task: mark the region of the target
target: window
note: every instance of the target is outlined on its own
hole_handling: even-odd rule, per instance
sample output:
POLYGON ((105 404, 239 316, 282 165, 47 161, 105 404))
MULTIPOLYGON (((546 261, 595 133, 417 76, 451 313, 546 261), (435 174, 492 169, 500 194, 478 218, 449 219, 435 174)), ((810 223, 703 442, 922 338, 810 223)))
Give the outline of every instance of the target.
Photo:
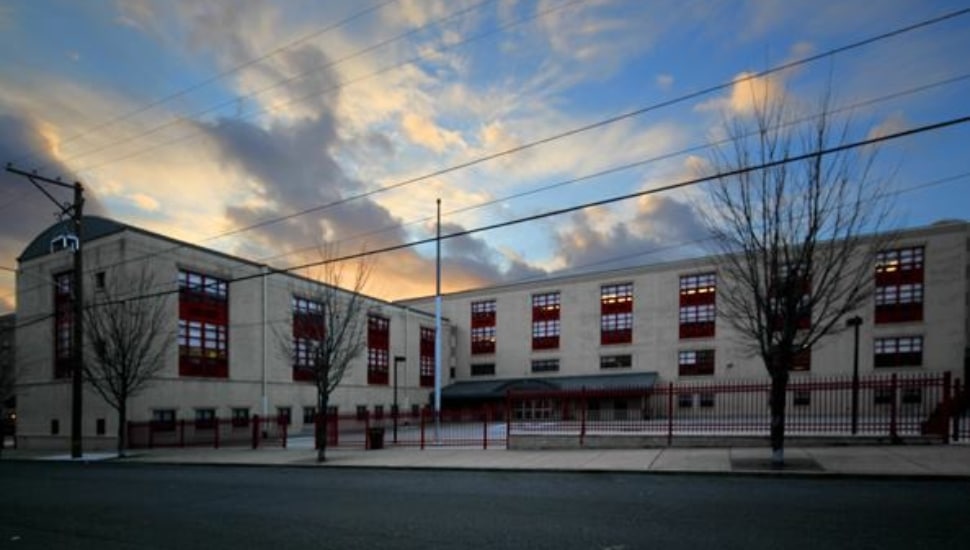
POLYGON ((699 406, 702 408, 710 408, 714 407, 715 403, 715 394, 711 393, 701 393, 699 396, 699 406))
POLYGON ((375 405, 374 408, 374 418, 378 420, 383 419, 384 415, 384 406, 382 405, 375 405))
POLYGON ((774 332, 781 331, 787 324, 786 316, 794 316, 796 329, 804 330, 811 327, 812 299, 811 295, 812 287, 811 274, 806 271, 809 267, 802 265, 795 266, 785 265, 780 265, 775 279, 768 282, 767 294, 768 300, 768 311, 772 314, 767 320, 769 329, 774 332))
POLYGON ((175 429, 176 419, 175 409, 156 409, 152 411, 152 429, 155 431, 172 431, 175 429))
POLYGON ((471 376, 487 376, 495 374, 495 363, 484 363, 482 364, 471 364, 471 376))
POLYGON ((534 373, 551 372, 555 372, 559 370, 559 359, 542 359, 540 360, 533 360, 531 363, 531 371, 534 373))
POLYGON ((179 271, 179 376, 186 376, 228 378, 228 282, 211 276, 185 271, 179 271))
POLYGON ((291 426, 292 422, 292 412, 291 407, 277 407, 277 420, 279 425, 291 426))
POLYGON ((874 342, 874 367, 922 366, 923 336, 903 336, 901 337, 876 338, 874 342))
POLYGON ((231 413, 232 423, 232 427, 248 427, 250 420, 249 408, 233 408, 231 413))
POLYGON ((317 408, 313 406, 303 406, 303 425, 314 425, 316 420, 317 408))
POLYGON ((496 330, 496 326, 473 326, 470 330, 472 354, 490 354, 495 352, 496 330))
POLYGON ((475 301, 471 303, 471 354, 491 354, 496 352, 496 299, 489 300, 475 301))
POLYGON ((315 371, 318 363, 322 359, 321 355, 326 334, 326 324, 324 314, 324 306, 321 302, 297 296, 291 297, 292 316, 293 356, 292 377, 293 381, 310 382, 315 381, 315 371))
POLYGON ((793 405, 801 407, 804 406, 809 406, 811 403, 811 395, 810 391, 804 390, 796 390, 793 394, 793 405))
POLYGON ((97 418, 96 421, 96 429, 95 431, 97 436, 102 436, 106 434, 106 420, 103 418, 97 418))
POLYGON ((195 410, 195 427, 197 430, 208 429, 212 429, 216 427, 215 409, 211 408, 200 408, 195 410))
POLYGON ((678 352, 678 372, 679 376, 688 376, 713 375, 715 368, 715 352, 710 348, 705 350, 687 350, 678 352))
POLYGON ((680 277, 679 292, 679 335, 681 339, 690 338, 713 337, 715 333, 716 275, 712 273, 708 273, 684 275, 680 277))
POLYGON ((920 246, 916 246, 882 251, 878 253, 876 260, 876 274, 891 273, 896 273, 910 271, 917 271, 923 269, 924 247, 920 246))
POLYGON ((678 394, 678 408, 693 408, 693 394, 678 394))
POLYGON ((875 281, 875 324, 923 321, 924 268, 924 247, 909 247, 883 251, 877 255, 875 281))
POLYGON ((378 315, 368 315, 368 384, 379 385, 387 385, 389 381, 389 319, 378 315))
POLYGON ((624 344, 632 342, 633 308, 633 283, 610 284, 601 286, 601 345, 624 344))
POLYGON ((368 409, 366 405, 356 405, 356 420, 365 420, 368 416, 368 409))
POLYGON ((50 422, 50 435, 59 435, 59 420, 57 419, 52 419, 50 422))
POLYGON ((435 328, 431 327, 420 327, 420 342, 419 346, 420 350, 419 363, 419 382, 421 387, 434 387, 435 383, 435 357, 436 337, 435 328))
POLYGON ((560 346, 560 311, 560 292, 550 292, 532 295, 532 350, 555 349, 560 346))
POLYGON ((95 273, 95 286, 96 290, 105 290, 106 286, 106 275, 104 271, 100 271, 95 273))
POLYGON ((616 355, 600 356, 600 369, 626 369, 632 367, 632 356, 628 354, 623 355, 616 355))
POLYGON ((67 272, 55 275, 54 304, 54 378, 66 378, 71 377, 73 364, 73 328, 74 324, 73 299, 73 272, 67 272))
POLYGON ((809 371, 811 368, 811 348, 806 348, 799 351, 795 352, 792 358, 792 363, 789 370, 795 372, 800 372, 809 371))

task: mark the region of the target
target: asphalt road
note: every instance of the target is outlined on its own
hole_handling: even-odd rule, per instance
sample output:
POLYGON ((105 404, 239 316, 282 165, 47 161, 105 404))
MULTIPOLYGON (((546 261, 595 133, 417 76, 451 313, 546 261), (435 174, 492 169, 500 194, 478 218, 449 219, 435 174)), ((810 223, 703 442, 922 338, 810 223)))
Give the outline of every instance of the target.
POLYGON ((621 474, 606 474, 171 466, 98 463, 89 464, 0 462, 0 548, 21 549, 292 549, 430 549, 526 548, 530 549, 739 548, 750 549, 827 548, 966 548, 970 537, 970 482, 621 474))

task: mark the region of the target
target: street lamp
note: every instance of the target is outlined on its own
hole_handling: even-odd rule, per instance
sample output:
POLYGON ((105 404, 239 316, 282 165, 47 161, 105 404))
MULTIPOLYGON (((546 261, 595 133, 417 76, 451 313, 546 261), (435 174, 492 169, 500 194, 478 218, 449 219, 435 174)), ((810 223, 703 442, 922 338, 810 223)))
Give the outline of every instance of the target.
POLYGON ((852 391, 851 432, 854 436, 857 434, 858 427, 859 397, 859 330, 863 320, 860 316, 856 315, 846 320, 846 326, 854 328, 854 349, 853 368, 852 391))
POLYGON ((393 397, 393 404, 392 408, 393 424, 393 442, 397 444, 398 438, 398 420, 399 416, 398 393, 398 363, 406 363, 406 356, 394 356, 394 366, 393 397))

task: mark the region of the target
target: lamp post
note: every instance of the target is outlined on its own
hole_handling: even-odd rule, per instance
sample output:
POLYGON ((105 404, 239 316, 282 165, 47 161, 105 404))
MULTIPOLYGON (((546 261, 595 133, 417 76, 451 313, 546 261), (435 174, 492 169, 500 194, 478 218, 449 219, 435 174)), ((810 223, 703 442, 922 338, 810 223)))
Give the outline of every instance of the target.
POLYGON ((858 429, 859 397, 859 330, 863 320, 860 316, 856 315, 846 320, 846 326, 854 328, 854 348, 853 367, 851 417, 851 433, 856 436, 858 429))
POLYGON ((401 363, 406 363, 406 356, 394 356, 394 366, 393 397, 392 413, 393 419, 393 442, 397 444, 398 438, 398 420, 399 416, 398 393, 398 365, 401 363))

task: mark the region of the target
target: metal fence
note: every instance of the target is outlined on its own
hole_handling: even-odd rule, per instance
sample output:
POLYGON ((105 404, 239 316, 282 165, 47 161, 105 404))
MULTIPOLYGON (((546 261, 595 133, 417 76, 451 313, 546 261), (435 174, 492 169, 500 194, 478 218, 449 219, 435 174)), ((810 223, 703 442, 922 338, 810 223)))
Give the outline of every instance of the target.
POLYGON ((328 447, 344 447, 370 449, 379 446, 389 445, 425 448, 432 446, 459 446, 484 448, 506 446, 506 418, 502 407, 482 406, 484 407, 442 410, 440 418, 436 421, 433 410, 427 407, 418 411, 397 416, 393 413, 379 415, 367 410, 357 414, 327 416, 328 427, 327 432, 328 447))
MULTIPOLYGON (((580 445, 591 436, 635 435, 666 438, 668 445, 678 436, 768 436, 770 421, 770 379, 752 381, 706 381, 670 383, 654 387, 601 390, 516 392, 509 395, 509 435, 514 436, 571 436, 579 438, 580 445)), ((958 414, 956 384, 951 384, 950 373, 921 373, 909 375, 872 376, 861 379, 856 387, 851 378, 816 378, 790 381, 786 393, 786 434, 797 436, 863 435, 888 437, 894 440, 906 436, 935 436, 945 440, 968 437, 965 413, 958 414)))
POLYGON ((128 449, 165 447, 189 447, 210 446, 216 448, 234 446, 249 446, 255 449, 262 446, 279 446, 286 447, 288 432, 287 417, 261 417, 255 415, 251 418, 240 418, 226 419, 217 418, 202 420, 179 420, 168 422, 149 421, 145 422, 128 422, 127 427, 128 449))

